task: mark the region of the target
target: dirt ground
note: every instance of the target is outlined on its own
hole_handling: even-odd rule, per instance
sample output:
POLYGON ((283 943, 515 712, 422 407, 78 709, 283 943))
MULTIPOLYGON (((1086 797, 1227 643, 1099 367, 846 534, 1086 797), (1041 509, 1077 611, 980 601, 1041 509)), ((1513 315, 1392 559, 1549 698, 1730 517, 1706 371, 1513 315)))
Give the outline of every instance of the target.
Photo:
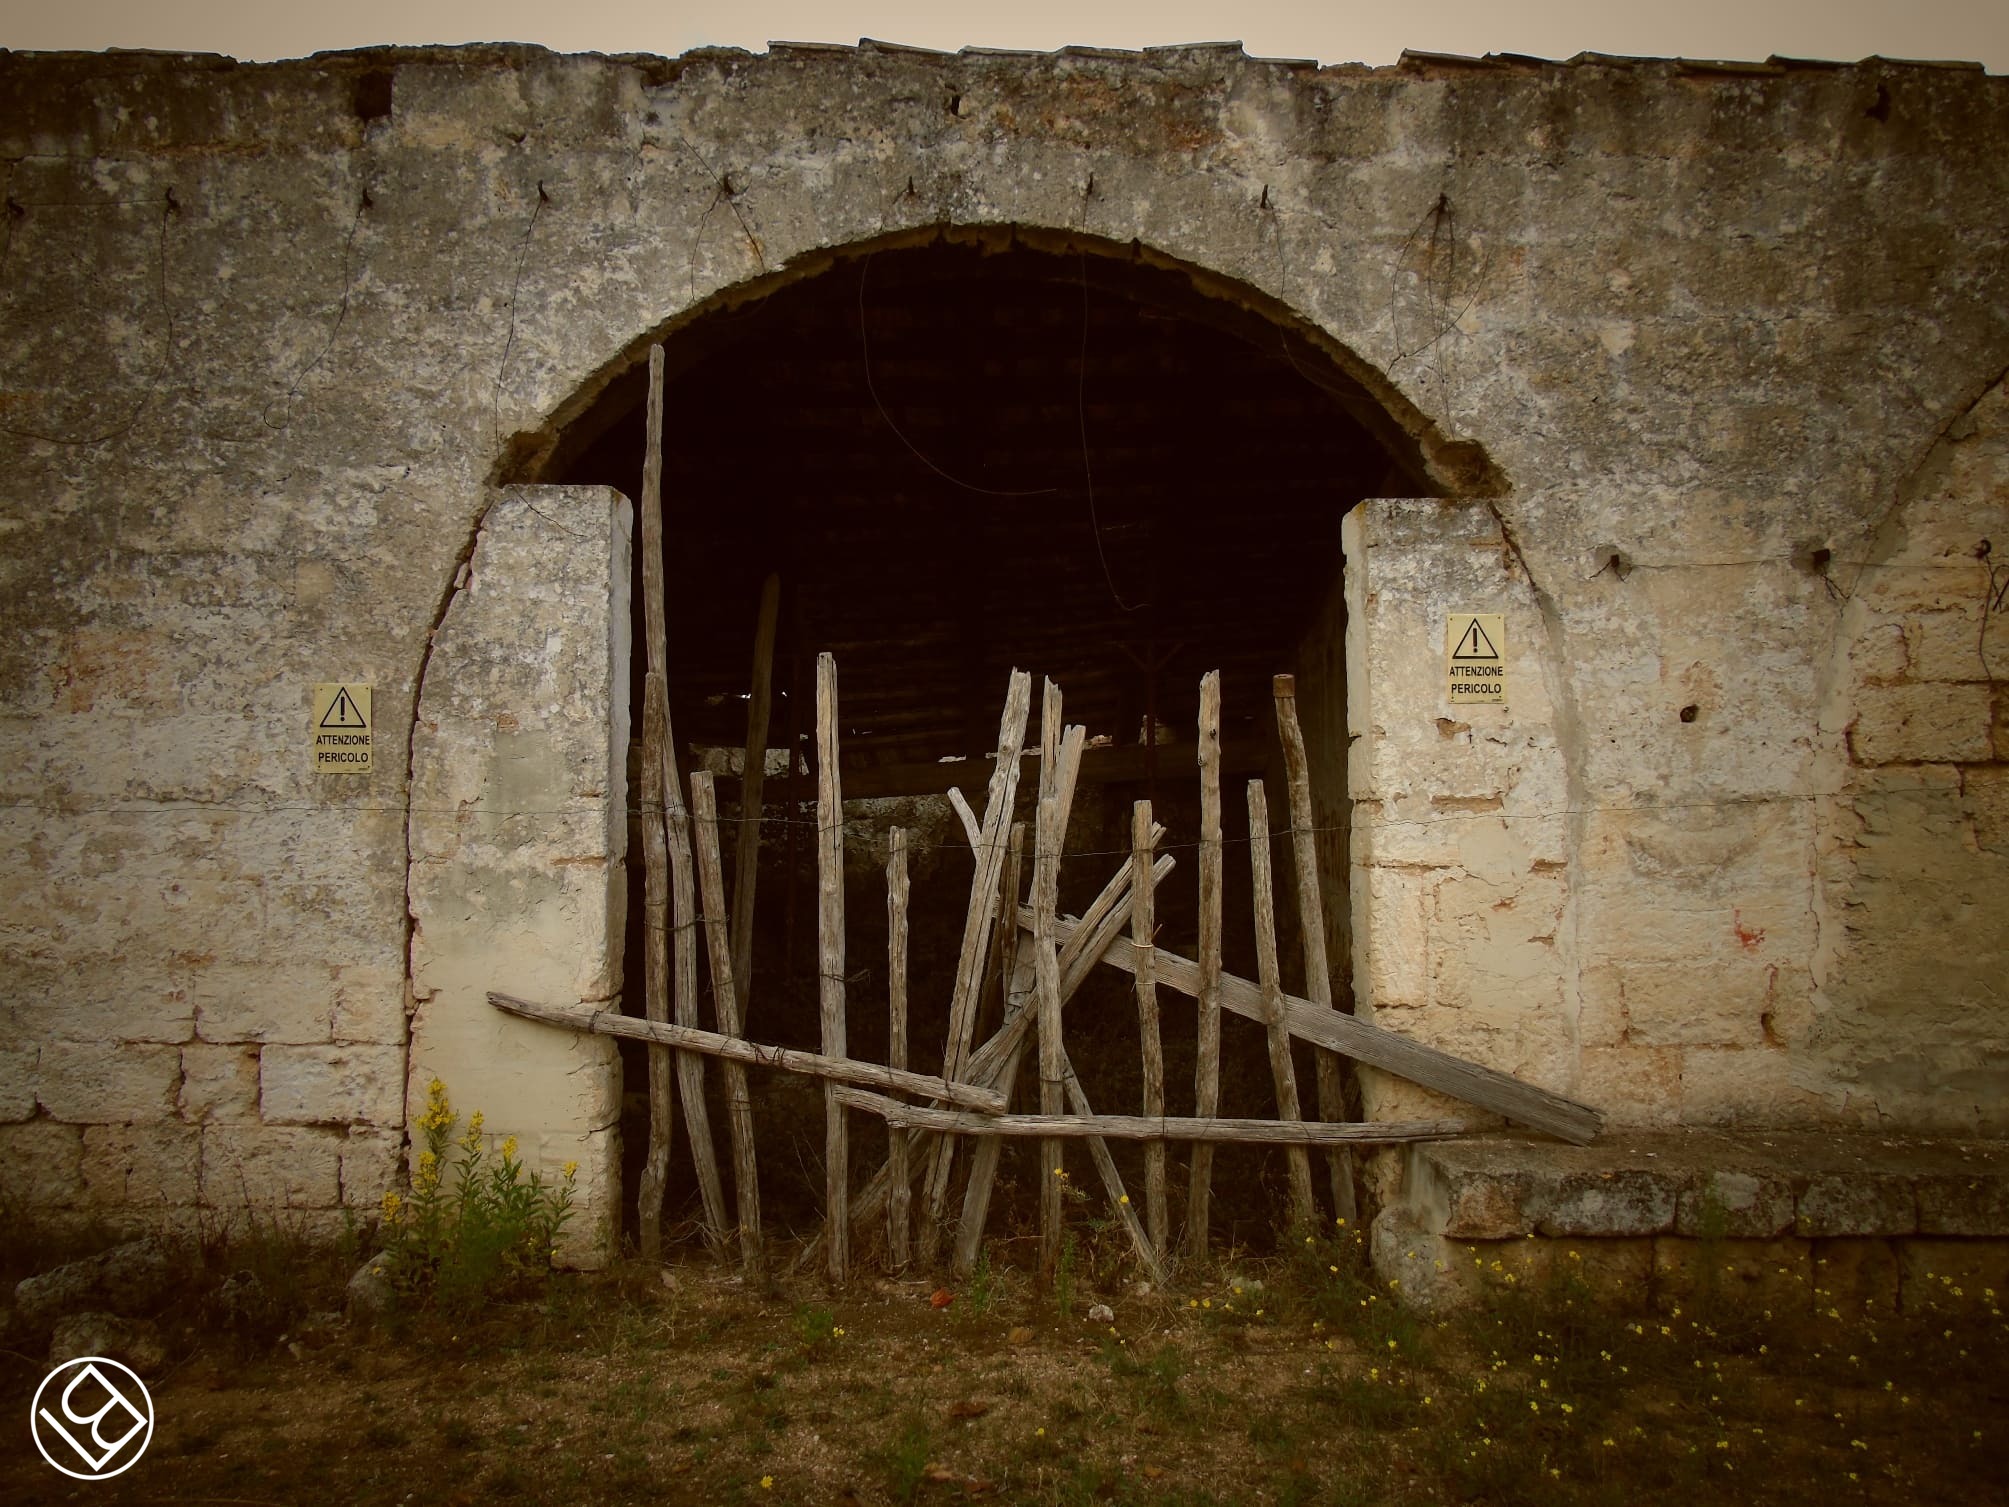
POLYGON ((1613 1316, 1565 1290, 1517 1298, 1443 1325, 1417 1319, 1376 1289, 1344 1243, 1320 1241, 1290 1259, 1225 1264, 1161 1293, 1070 1274, 1043 1296, 1017 1271, 984 1269, 940 1307, 933 1282, 864 1279, 837 1295, 806 1279, 752 1288, 706 1262, 554 1279, 543 1294, 461 1319, 420 1311, 368 1333, 296 1314, 288 1332, 252 1341, 170 1323, 169 1361, 149 1377, 158 1425, 144 1458, 117 1479, 88 1483, 61 1478, 32 1449, 25 1414, 46 1365, 38 1354, 1 1355, 0 1404, 16 1420, 0 1458, 0 1501, 229 1504, 704 1503, 1517 1503, 2002 1501, 2009 1414, 2009 1333, 1995 1295, 1961 1294, 1961 1317, 1780 1316, 1717 1309, 1613 1316))

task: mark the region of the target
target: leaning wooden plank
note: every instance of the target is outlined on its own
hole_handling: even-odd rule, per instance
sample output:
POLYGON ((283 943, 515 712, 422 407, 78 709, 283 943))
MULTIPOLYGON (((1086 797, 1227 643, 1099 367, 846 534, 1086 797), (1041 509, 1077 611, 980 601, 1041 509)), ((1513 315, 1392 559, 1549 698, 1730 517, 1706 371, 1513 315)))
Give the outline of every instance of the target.
MULTIPOLYGON (((1035 1017, 1032 1007, 1035 976, 1031 935, 1020 932, 1013 971, 1005 986, 1005 1020, 998 1033, 971 1059, 970 1074, 975 1081, 994 1084, 1008 1099, 1014 1087, 1024 1048, 1025 1033, 1035 1017)), ((1126 861, 1084 914, 1059 956, 1061 1000, 1064 1006, 1082 984, 1095 962, 1084 954, 1116 934, 1121 925, 1121 905, 1131 883, 1132 861, 1126 861)), ((981 1245, 1002 1144, 995 1139, 979 1139, 972 1158, 954 1256, 955 1270, 961 1275, 973 1270, 981 1245)), ((1174 862, 1168 855, 1150 868, 1155 876, 1170 872, 1174 862)), ((1152 841, 1163 833, 1163 827, 1152 826, 1152 841)))
POLYGON ((846 1087, 833 1090, 847 1106, 878 1114, 897 1127, 1021 1138, 1200 1141, 1223 1143, 1320 1145, 1335 1144, 1377 1145, 1446 1138, 1473 1133, 1474 1125, 1458 1120, 1375 1123, 1288 1122, 1254 1119, 1106 1115, 1079 1116, 1012 1115, 988 1116, 907 1104, 871 1092, 846 1087))
MULTIPOLYGON (((724 884, 713 776, 707 771, 694 771, 691 777, 697 865, 716 1014, 722 1035, 741 1038, 745 1024, 737 996, 724 884)), ((748 1282, 757 1281, 763 1268, 761 1213, 753 1118, 744 1067, 734 1060, 722 1062, 726 1090, 728 1122, 733 1151, 741 1269, 748 1282)))
POLYGON ((948 1043, 944 1077, 957 1078, 968 1052, 972 1019, 995 915, 1006 837, 1017 792, 1025 725, 1030 711, 1030 675, 1015 669, 1010 676, 1006 701, 1000 724, 997 758, 991 780, 950 1006, 948 1043))
POLYGON ((982 1114, 1001 1113, 1007 1106, 1005 1097, 993 1088, 971 1083, 952 1084, 940 1078, 846 1057, 842 1058, 766 1044, 674 1024, 651 1022, 613 1012, 561 1008, 528 1001, 492 990, 488 1002, 505 1012, 578 1031, 659 1042, 682 1050, 826 1079, 875 1087, 951 1103, 982 1114))
MULTIPOLYGON (((1286 1024, 1292 1035, 1524 1125, 1578 1144, 1588 1144, 1602 1128, 1602 1114, 1593 1108, 1399 1034, 1287 994, 1283 998, 1286 1024)), ((1256 984, 1233 975, 1222 976, 1220 1000, 1223 1007, 1260 1023, 1264 1018, 1261 990, 1256 984)), ((1155 951, 1157 981, 1192 997, 1199 991, 1199 969, 1194 961, 1161 949, 1155 951)), ((1103 962, 1134 973, 1135 961, 1129 939, 1114 937, 1100 956, 1103 962)), ((1021 924, 1030 925, 1030 913, 1021 906, 1021 924)), ((1057 925, 1064 932, 1072 925, 1063 918, 1057 925)))
MULTIPOLYGON (((838 696, 835 657, 825 651, 818 655, 816 697, 818 778, 817 855, 819 909, 819 1009, 823 1052, 830 1057, 846 1056, 843 856, 844 822, 839 772, 838 696)), ((848 1136, 843 1107, 835 1095, 835 1085, 826 1084, 826 1194, 827 1274, 838 1285, 848 1280, 850 1243, 848 1136)))
MULTIPOLYGON (((641 533, 643 559, 646 671, 659 677, 652 693, 658 698, 663 730, 657 749, 670 875, 674 986, 671 1007, 677 1024, 694 1028, 698 1021, 694 859, 667 698, 667 663, 661 486, 664 367, 662 346, 651 346, 641 533)), ((715 1253, 723 1254, 727 1216, 704 1096, 702 1058, 682 1052, 675 1058, 685 1120, 704 1213, 704 1238, 715 1253)))
MULTIPOLYGON (((987 1136, 978 1138, 972 1156, 953 1256, 953 1268, 957 1275, 968 1276, 975 1268, 988 1218, 988 1209, 1003 1144, 1001 1140, 987 1136)), ((1014 930, 1017 938, 1012 970, 1005 983, 1005 1008, 1008 1019, 1025 1014, 1034 988, 1035 968, 1031 934, 1014 930)), ((1017 1047, 1006 1056, 995 1075, 986 1079, 1010 1102, 1023 1056, 1023 1036, 1017 1047)))
MULTIPOLYGON (((1334 1007, 1327 951, 1323 899, 1319 876, 1308 759, 1297 714, 1294 676, 1278 675, 1273 678, 1273 696, 1287 779, 1306 993, 1314 1007, 1334 1007)), ((1336 1122, 1346 1118, 1341 1062, 1337 1053, 1320 1051, 1315 1055, 1320 1118, 1336 1122)), ((1353 1158, 1343 1145, 1327 1153, 1335 1214, 1353 1224, 1356 1219, 1353 1158)))
MULTIPOLYGON (((999 902, 999 884, 1005 854, 1004 841, 1016 799, 1025 726, 1030 711, 1030 675, 1015 669, 1010 674, 984 820, 974 843, 975 866, 950 1003, 943 1077, 962 1079, 999 902)), ((955 1142, 945 1139, 935 1147, 927 1175, 920 1254, 925 1261, 934 1260, 952 1173, 955 1142)))
MULTIPOLYGON (((1162 1284, 1167 1276, 1163 1263, 1138 1218, 1104 1137, 1093 1134, 1086 1138, 1087 1146, 1110 1203, 1111 1212, 1123 1226, 1141 1263, 1154 1282, 1162 1284)), ((1063 1056, 1063 1073, 1067 1102, 1073 1116, 1093 1123, 1095 1115, 1070 1061, 1063 1056)))
POLYGON ((750 1006, 752 969, 752 927, 763 814, 763 794, 772 702, 772 674, 780 589, 779 575, 770 573, 764 581, 757 616, 748 708, 747 735, 739 799, 740 824, 736 842, 732 897, 731 944, 733 970, 744 1025, 750 1006))
MULTIPOLYGON (((907 989, 909 880, 905 830, 895 825, 888 833, 888 942, 889 1066, 896 1071, 907 1069, 907 989)), ((896 1270, 908 1263, 911 1196, 906 1137, 898 1134, 890 1136, 889 1163, 891 1190, 888 1206, 888 1257, 896 1270)))
MULTIPOLYGON (((1155 840, 1151 801, 1142 799, 1133 805, 1133 845, 1130 872, 1140 877, 1131 887, 1130 917, 1140 1034, 1143 1110, 1147 1117, 1162 1118, 1165 1112, 1163 1052, 1154 970, 1152 966, 1155 922, 1151 855, 1155 840)), ((1169 1212, 1164 1143, 1155 1140, 1145 1147, 1147 1225, 1152 1248, 1162 1260, 1167 1250, 1169 1212)))
MULTIPOLYGON (((1196 1116, 1213 1118, 1218 1107, 1222 957, 1222 840, 1220 774, 1220 691, 1218 671, 1209 671, 1201 680, 1197 737, 1200 780, 1199 907, 1198 930, 1199 971, 1195 1089, 1196 1116)), ((1205 1258, 1209 1241, 1212 1147, 1202 1142, 1191 1150, 1185 1245, 1188 1256, 1205 1258)))
MULTIPOLYGON (((1278 1103, 1279 1118, 1288 1122, 1302 1119, 1289 1035, 1284 1022, 1276 931, 1267 802, 1263 782, 1257 778, 1248 782, 1247 793, 1254 918, 1259 986, 1262 993, 1268 1051, 1278 1103)), ((1292 1219, 1308 1231, 1316 1219, 1309 1155, 1300 1144, 1289 1149, 1287 1160, 1292 1219)))
MULTIPOLYGON (((652 671, 645 677, 640 800, 644 853, 644 1013, 649 1022, 669 1022, 668 855, 662 819, 661 766, 657 750, 663 736, 663 709, 666 697, 660 673, 652 671)), ((648 1049, 649 1135, 638 1187, 638 1240, 643 1259, 654 1261, 661 1256, 661 1216, 674 1130, 674 1076, 672 1054, 666 1046, 653 1045, 648 1049)))

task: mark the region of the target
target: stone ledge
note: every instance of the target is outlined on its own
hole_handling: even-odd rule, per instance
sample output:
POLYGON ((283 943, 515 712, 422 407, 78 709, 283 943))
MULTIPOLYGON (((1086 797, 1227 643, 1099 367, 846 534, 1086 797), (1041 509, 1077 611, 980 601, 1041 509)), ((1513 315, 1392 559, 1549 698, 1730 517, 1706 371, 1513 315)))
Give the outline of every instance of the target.
POLYGON ((1581 1148, 1534 1136, 1502 1134, 1416 1145, 1406 1151, 1398 1203, 1417 1231, 1454 1240, 1496 1240, 1526 1237, 1627 1238, 1675 1236, 1747 1239, 1930 1236, 2009 1238, 2009 1142, 1997 1140, 1931 1140, 1842 1133, 1693 1131, 1615 1132, 1581 1148))

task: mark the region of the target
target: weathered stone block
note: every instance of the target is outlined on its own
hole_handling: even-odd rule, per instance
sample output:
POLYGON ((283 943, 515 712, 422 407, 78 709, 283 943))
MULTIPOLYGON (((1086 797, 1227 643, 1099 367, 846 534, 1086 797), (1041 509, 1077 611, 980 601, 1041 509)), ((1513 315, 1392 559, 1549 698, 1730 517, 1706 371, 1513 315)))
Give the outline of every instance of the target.
POLYGON ((182 1077, 178 1101, 181 1118, 193 1122, 251 1122, 258 1118, 260 1048, 255 1045, 223 1045, 192 1043, 181 1048, 182 1077))
POLYGON ((1886 683, 1903 678, 1911 668, 1904 626, 1901 622, 1884 622, 1863 632, 1852 642, 1849 653, 1851 670, 1860 681, 1872 683, 1886 683))
POLYGON ((1812 1266, 1810 1242, 1798 1239, 1756 1240, 1693 1239, 1674 1236, 1654 1240, 1654 1301, 1661 1306, 1693 1304, 1706 1308, 1715 1303, 1753 1309, 1769 1308, 1779 1312, 1803 1312, 1809 1301, 1812 1266))
POLYGON ((1703 1126, 1756 1122, 1773 1125, 1794 1125, 1818 1122, 1822 1108, 1816 1096, 1796 1081, 1796 1064, 1788 1051, 1767 1047, 1692 1047, 1682 1049, 1680 1116, 1683 1124, 1703 1126))
POLYGON ((81 1165, 87 1198, 96 1206, 150 1207, 193 1205, 199 1200, 200 1133, 196 1126, 150 1122, 136 1125, 94 1125, 85 1127, 81 1165))
POLYGON ((1579 1053, 1577 1079, 1569 1095, 1603 1112, 1610 1129, 1672 1125, 1678 1118, 1683 1053, 1673 1048, 1618 1046, 1603 1048, 1586 1047, 1579 1053))
POLYGON ((189 995, 196 1012, 196 1030, 201 1039, 212 1042, 320 1043, 330 1040, 336 1005, 336 985, 333 970, 320 964, 260 966, 218 963, 190 982, 189 995))
POLYGON ((82 1156, 82 1127, 42 1118, 11 1124, 0 1124, 0 1192, 37 1210, 74 1205, 83 1193, 82 1156))
POLYGON ((343 1206, 361 1211, 375 1210, 385 1194, 404 1185, 403 1169, 404 1137, 401 1132, 352 1127, 340 1148, 340 1177, 341 1199, 343 1206))
POLYGON ((1680 963, 1645 961, 1613 965, 1622 979, 1630 1041, 1641 1046, 1762 1046, 1765 1040, 1763 1021, 1775 995, 1779 964, 1738 954, 1725 927, 1724 945, 1712 956, 1680 963))
POLYGON ((346 1138, 341 1131, 304 1127, 211 1125, 202 1127, 201 1187, 203 1202, 218 1210, 332 1209, 340 1204, 340 1150, 346 1138))
POLYGON ((30 1047, 16 1050, 0 1050, 0 1124, 27 1120, 35 1114, 37 1105, 37 1072, 39 1048, 30 1047))
POLYGON ((1993 1167, 1976 1169, 1972 1174, 1945 1173, 1920 1176, 1915 1182, 1919 1234, 1925 1235, 1990 1237, 2009 1240, 2009 1171, 1993 1167))
POLYGON ((1677 1186, 1673 1179, 1660 1173, 1634 1169, 1565 1173, 1549 1194, 1537 1225, 1540 1234, 1551 1236, 1605 1237, 1642 1237, 1664 1233, 1674 1226, 1677 1186))
POLYGON ((1677 1200, 1675 1233, 1687 1237, 1763 1239, 1777 1236, 1793 1228, 1797 1212, 1793 1184, 1783 1170, 1775 1174, 1712 1170, 1683 1186, 1677 1200))
POLYGON ((1986 684, 1930 683, 1860 688, 1857 698, 1857 717, 1850 730, 1850 749, 1856 761, 1864 765, 1923 762, 1980 762, 1993 757, 1991 688, 1986 684))
POLYGON ((267 1046, 262 1049, 260 1065, 260 1116, 271 1124, 335 1124, 362 1123, 388 1125, 402 1124, 405 1054, 399 1046, 267 1046))
POLYGON ((55 1119, 73 1123, 98 1124, 171 1119, 180 1082, 180 1055, 178 1047, 157 1044, 53 1041, 41 1047, 37 1071, 37 1096, 43 1108, 55 1119))
POLYGON ((336 997, 330 1024, 332 1038, 339 1044, 363 1043, 404 1045, 408 1021, 405 1011, 406 987, 403 969, 356 966, 342 969, 336 981, 336 997))
POLYGON ((1797 1199, 1794 1232, 1805 1237, 1907 1235, 1917 1229, 1917 1209, 1912 1184, 1908 1178, 1880 1176, 1872 1172, 1818 1173, 1809 1176, 1797 1199))

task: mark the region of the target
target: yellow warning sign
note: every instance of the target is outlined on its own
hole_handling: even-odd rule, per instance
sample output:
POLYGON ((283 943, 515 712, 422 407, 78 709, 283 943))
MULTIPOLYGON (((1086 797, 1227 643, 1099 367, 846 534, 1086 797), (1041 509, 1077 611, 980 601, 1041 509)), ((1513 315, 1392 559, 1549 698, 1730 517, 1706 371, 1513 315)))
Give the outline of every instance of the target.
POLYGON ((1507 703, 1503 615, 1461 612, 1447 618, 1446 647, 1447 696, 1451 704, 1479 704, 1505 707, 1507 703))
POLYGON ((325 683, 314 686, 311 739, 314 772, 366 774, 372 769, 372 687, 366 683, 325 683))

